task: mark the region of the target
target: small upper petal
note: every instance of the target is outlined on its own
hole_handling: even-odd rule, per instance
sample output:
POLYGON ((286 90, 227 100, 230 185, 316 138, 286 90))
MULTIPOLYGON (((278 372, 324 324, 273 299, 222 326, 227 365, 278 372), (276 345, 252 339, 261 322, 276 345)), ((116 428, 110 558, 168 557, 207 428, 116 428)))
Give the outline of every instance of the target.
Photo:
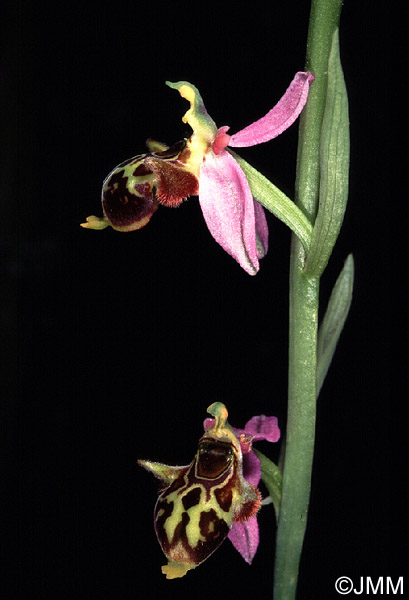
POLYGON ((204 430, 206 431, 214 426, 215 422, 215 419, 213 418, 209 418, 209 417, 204 420, 203 425, 204 430))
POLYGON ((301 112, 307 100, 310 84, 314 80, 314 76, 309 72, 298 72, 284 95, 274 107, 263 117, 232 136, 228 146, 235 147, 246 147, 256 145, 270 140, 276 137, 289 127, 296 119, 301 112))
POLYGON ((258 255, 256 239, 256 228, 254 202, 250 188, 244 173, 234 158, 228 152, 224 151, 216 156, 212 151, 207 154, 201 168, 199 183, 199 200, 205 220, 210 232, 214 238, 223 248, 227 252, 236 259, 245 271, 253 276, 259 269, 258 255))

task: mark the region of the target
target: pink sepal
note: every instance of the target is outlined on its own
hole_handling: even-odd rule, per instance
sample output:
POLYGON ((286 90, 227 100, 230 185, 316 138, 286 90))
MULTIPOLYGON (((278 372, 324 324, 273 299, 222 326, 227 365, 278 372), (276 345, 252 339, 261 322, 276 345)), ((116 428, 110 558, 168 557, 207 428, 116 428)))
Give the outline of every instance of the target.
POLYGON ((234 158, 227 152, 222 152, 217 156, 210 152, 206 155, 200 171, 199 200, 208 229, 216 241, 221 245, 223 249, 236 259, 245 271, 254 276, 259 269, 258 254, 256 240, 256 221, 253 196, 244 173, 234 158))
POLYGON ((259 485, 261 478, 261 466, 259 458, 256 455, 254 451, 251 451, 243 456, 243 475, 247 482, 251 484, 256 487, 259 485))
POLYGON ((268 248, 269 233, 268 226, 264 209, 262 205, 254 199, 255 222, 256 226, 256 232, 257 240, 256 238, 257 254, 259 259, 263 258, 267 254, 268 248))
POLYGON ((274 416, 259 415, 251 418, 246 424, 244 429, 247 435, 254 435, 253 441, 266 440, 270 442, 277 442, 280 437, 280 430, 278 426, 278 419, 274 416))
POLYGON ((309 72, 298 72, 291 83, 284 95, 279 101, 266 115, 230 137, 229 147, 247 147, 266 142, 276 137, 284 131, 294 122, 301 112, 307 100, 310 84, 314 80, 314 76, 309 72))
POLYGON ((241 555, 248 564, 251 564, 255 554, 259 543, 259 530, 256 516, 252 516, 247 522, 235 522, 232 527, 228 535, 229 539, 235 548, 241 555))

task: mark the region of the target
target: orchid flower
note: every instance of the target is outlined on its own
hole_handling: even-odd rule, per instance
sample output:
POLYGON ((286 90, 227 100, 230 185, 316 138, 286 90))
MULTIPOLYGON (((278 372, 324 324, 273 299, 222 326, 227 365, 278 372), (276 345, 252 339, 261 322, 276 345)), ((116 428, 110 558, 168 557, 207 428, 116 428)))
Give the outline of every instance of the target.
POLYGON ((203 562, 217 549, 227 536, 249 564, 258 546, 258 524, 255 516, 261 504, 261 494, 257 488, 261 475, 260 462, 251 448, 252 441, 263 439, 278 441, 280 434, 275 417, 253 417, 246 425, 245 430, 233 429, 227 422, 228 413, 224 404, 216 401, 206 410, 216 418, 205 420, 205 432, 199 441, 197 451, 191 463, 186 466, 172 466, 147 460, 138 460, 139 464, 151 472, 165 484, 165 488, 161 489, 154 511, 154 523, 156 536, 169 563, 161 568, 168 579, 182 577, 190 570, 195 568, 203 562))
MULTIPOLYGON (((265 440, 271 442, 277 442, 280 437, 280 431, 276 417, 272 416, 259 415, 253 417, 248 421, 243 429, 232 427, 233 431, 240 442, 243 458, 243 475, 246 481, 257 488, 261 479, 261 469, 260 460, 252 449, 252 443, 255 441, 265 440)), ((235 521, 228 535, 229 539, 235 548, 241 555, 247 563, 251 564, 258 547, 259 541, 259 531, 257 517, 255 513, 248 521, 235 521)), ((214 425, 214 419, 207 418, 204 422, 204 428, 207 430, 214 425)))
POLYGON ((148 153, 136 156, 120 164, 108 175, 103 184, 102 195, 103 218, 91 216, 81 226, 92 229, 103 229, 109 225, 119 231, 131 231, 141 228, 148 223, 159 204, 175 207, 190 196, 198 195, 204 219, 211 234, 224 250, 234 257, 246 272, 253 275, 259 271, 259 261, 268 251, 268 227, 263 207, 254 199, 244 172, 227 147, 247 147, 269 141, 285 131, 297 118, 306 102, 310 85, 314 78, 310 72, 298 72, 280 101, 263 117, 231 136, 227 133, 229 126, 218 128, 207 112, 200 94, 195 86, 185 81, 174 83, 166 82, 168 86, 179 91, 180 95, 190 102, 190 107, 181 120, 193 130, 191 137, 170 147, 154 140, 147 140, 148 153))

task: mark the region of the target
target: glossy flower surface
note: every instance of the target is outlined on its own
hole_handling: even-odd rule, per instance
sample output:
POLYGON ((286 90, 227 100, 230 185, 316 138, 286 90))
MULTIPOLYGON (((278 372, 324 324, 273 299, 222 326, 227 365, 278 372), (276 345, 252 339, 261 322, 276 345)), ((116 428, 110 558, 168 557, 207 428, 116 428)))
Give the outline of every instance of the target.
POLYGON ((148 140, 148 153, 136 156, 118 165, 104 181, 102 193, 103 219, 91 215, 82 226, 92 229, 102 229, 110 225, 118 231, 131 231, 141 228, 148 223, 159 204, 174 207, 178 206, 189 196, 198 195, 204 219, 211 234, 224 250, 234 257, 246 272, 253 275, 259 270, 259 259, 266 255, 268 248, 268 228, 263 207, 254 199, 245 175, 243 171, 227 147, 245 147, 267 142, 285 131, 297 118, 306 102, 310 85, 314 78, 311 73, 298 72, 280 101, 263 117, 232 136, 227 133, 229 126, 218 128, 207 112, 200 94, 195 86, 185 81, 166 83, 190 103, 190 107, 181 120, 192 128, 191 137, 170 147, 159 142, 148 140))

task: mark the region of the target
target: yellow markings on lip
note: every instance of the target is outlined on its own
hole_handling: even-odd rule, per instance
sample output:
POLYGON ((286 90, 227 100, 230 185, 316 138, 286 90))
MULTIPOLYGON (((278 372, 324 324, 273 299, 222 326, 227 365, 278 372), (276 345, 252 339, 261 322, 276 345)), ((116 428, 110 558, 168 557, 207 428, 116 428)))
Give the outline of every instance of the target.
MULTIPOLYGON (((187 510, 183 507, 182 500, 186 493, 179 496, 180 489, 176 491, 166 497, 166 503, 174 502, 172 513, 165 519, 164 527, 169 543, 172 543, 173 537, 179 523, 182 523, 183 514, 186 513, 189 517, 189 521, 186 526, 186 534, 189 545, 194 550, 199 542, 200 541, 205 541, 204 537, 200 535, 198 524, 200 518, 200 514, 203 509, 202 502, 187 509, 187 510)), ((204 488, 198 485, 197 487, 201 487, 204 495, 205 491, 204 488)), ((211 508, 214 503, 209 503, 211 508)), ((158 511, 158 518, 161 516, 158 511)))
MULTIPOLYGON (((197 483, 194 485, 202 490, 202 494, 199 502, 193 506, 185 509, 183 505, 183 499, 191 490, 189 485, 181 494, 181 489, 175 490, 163 499, 166 503, 173 503, 173 509, 170 515, 166 519, 163 525, 169 543, 172 544, 173 538, 178 526, 183 520, 183 514, 187 513, 189 520, 186 525, 186 535, 189 546, 193 550, 198 546, 199 542, 206 542, 206 537, 201 533, 199 525, 201 514, 214 510, 218 518, 222 520, 231 528, 232 514, 230 510, 226 511, 222 509, 214 494, 214 490, 224 487, 227 483, 224 481, 217 486, 212 486, 212 492, 209 499, 206 499, 206 490, 203 485, 197 483)), ((182 550, 186 554, 185 550, 182 545, 179 549, 179 559, 182 559, 182 550)), ((160 508, 156 516, 158 518, 164 514, 164 509, 160 508)), ((176 545, 172 549, 172 557, 176 558, 174 552, 176 545)), ((211 527, 215 528, 213 522, 211 527)))
POLYGON ((199 542, 206 542, 206 537, 202 535, 199 529, 199 523, 200 517, 202 510, 202 506, 196 506, 191 508, 187 511, 190 518, 190 520, 186 527, 186 534, 188 542, 190 546, 193 550, 198 546, 199 542))

